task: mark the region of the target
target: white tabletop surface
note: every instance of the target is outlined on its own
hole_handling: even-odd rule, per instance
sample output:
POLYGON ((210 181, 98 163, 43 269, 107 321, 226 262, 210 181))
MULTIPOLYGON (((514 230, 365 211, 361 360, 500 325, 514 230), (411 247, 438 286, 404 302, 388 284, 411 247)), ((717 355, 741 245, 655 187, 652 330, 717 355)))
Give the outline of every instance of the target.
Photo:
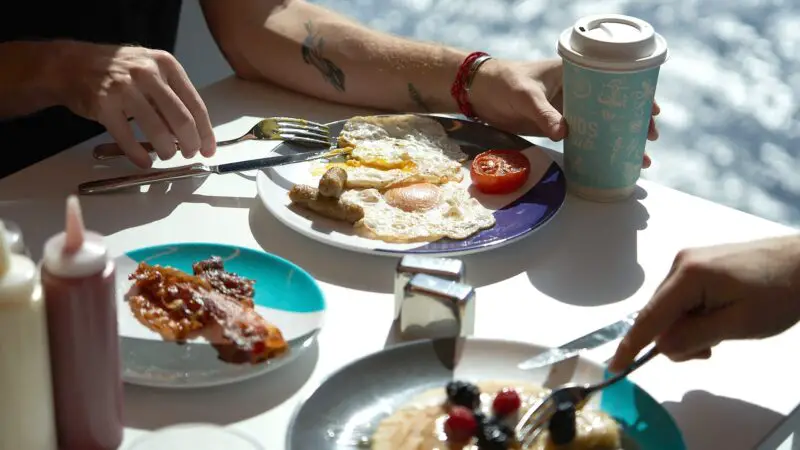
MULTIPOLYGON (((143 433, 176 423, 209 422, 230 426, 257 439, 268 450, 282 450, 290 414, 327 374, 351 360, 384 347, 392 316, 392 280, 396 259, 351 253, 319 244, 291 231, 271 217, 257 198, 254 173, 152 186, 144 192, 82 197, 87 226, 106 235, 114 256, 139 247, 175 242, 206 241, 260 248, 286 258, 305 268, 319 281, 329 304, 328 318, 317 345, 295 363, 257 379, 230 386, 192 391, 156 390, 125 386, 125 448, 143 433)), ((569 197, 561 212, 544 229, 511 246, 464 258, 470 283, 478 287, 476 336, 518 340, 557 346, 642 307, 667 272, 677 251, 683 247, 737 241, 790 233, 792 229, 642 180, 636 198, 619 204, 597 204, 569 197)), ((722 344, 709 361, 675 364, 658 357, 631 377, 670 410, 683 432, 690 449, 749 449, 757 445, 796 407, 800 398, 800 367, 796 360, 800 329, 796 327, 773 339, 722 344)), ((91 159, 91 147, 110 138, 101 136, 0 181, 0 217, 19 222, 35 257, 39 257, 44 239, 62 227, 64 199, 82 181, 134 172, 125 159, 101 164, 91 159)), ((329 104, 270 87, 227 78, 203 91, 219 140, 242 135, 257 118, 282 115, 329 122, 368 111, 329 104)), ((250 142, 219 150, 214 162, 226 162, 254 157, 272 144, 250 142)), ((602 361, 612 354, 614 343, 591 352, 589 357, 602 361)), ((179 156, 159 166, 184 165, 179 156)))

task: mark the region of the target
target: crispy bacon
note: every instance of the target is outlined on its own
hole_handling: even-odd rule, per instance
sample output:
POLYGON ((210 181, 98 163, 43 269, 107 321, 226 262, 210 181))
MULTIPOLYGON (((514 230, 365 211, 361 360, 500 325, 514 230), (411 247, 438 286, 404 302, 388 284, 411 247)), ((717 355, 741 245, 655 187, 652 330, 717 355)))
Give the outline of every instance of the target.
POLYGON ((210 258, 193 264, 193 275, 206 279, 215 290, 223 294, 233 297, 250 308, 254 307, 253 301, 254 293, 254 281, 230 272, 225 271, 224 264, 220 257, 216 256, 210 258))
POLYGON ((224 271, 221 260, 212 259, 195 264, 194 271, 205 276, 193 276, 172 268, 140 263, 135 272, 128 277, 135 282, 129 299, 129 304, 133 313, 141 323, 169 340, 184 341, 201 332, 208 332, 215 328, 220 330, 225 342, 213 342, 218 347, 233 347, 238 353, 244 353, 250 362, 259 362, 273 357, 286 351, 288 346, 279 329, 268 322, 254 310, 252 296, 252 281, 224 271))
POLYGON ((287 350, 288 346, 279 329, 268 322, 253 309, 247 307, 230 297, 215 291, 205 291, 203 297, 205 306, 210 316, 221 328, 224 337, 239 350, 245 352, 252 363, 258 362, 275 357, 287 350))

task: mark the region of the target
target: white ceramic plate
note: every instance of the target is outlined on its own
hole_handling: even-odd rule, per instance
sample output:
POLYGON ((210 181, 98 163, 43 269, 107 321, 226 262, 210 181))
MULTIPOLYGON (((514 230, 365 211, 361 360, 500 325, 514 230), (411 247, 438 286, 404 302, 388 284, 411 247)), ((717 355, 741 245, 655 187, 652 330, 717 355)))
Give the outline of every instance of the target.
MULTIPOLYGON (((287 193, 294 184, 317 185, 319 177, 312 174, 313 162, 294 164, 264 170, 257 175, 257 186, 260 199, 271 214, 288 227, 310 238, 329 245, 358 252, 392 256, 403 254, 424 254, 434 256, 455 256, 483 251, 502 246, 528 235, 548 222, 562 206, 566 193, 566 184, 562 170, 543 149, 532 144, 518 136, 512 135, 479 123, 447 117, 429 116, 441 122, 451 138, 471 157, 489 149, 514 149, 523 152, 531 163, 531 172, 527 183, 515 193, 503 196, 484 195, 478 192, 473 194, 483 205, 494 212, 496 225, 490 229, 479 232, 464 240, 440 240, 435 242, 406 244, 388 243, 355 235, 351 225, 322 217, 314 213, 292 206, 287 193)), ((283 144, 275 148, 276 153, 290 153, 299 150, 287 144, 283 144)), ((344 123, 340 121, 329 124, 333 135, 338 135, 344 123)), ((470 183, 469 166, 465 164, 463 184, 468 187, 470 183)))

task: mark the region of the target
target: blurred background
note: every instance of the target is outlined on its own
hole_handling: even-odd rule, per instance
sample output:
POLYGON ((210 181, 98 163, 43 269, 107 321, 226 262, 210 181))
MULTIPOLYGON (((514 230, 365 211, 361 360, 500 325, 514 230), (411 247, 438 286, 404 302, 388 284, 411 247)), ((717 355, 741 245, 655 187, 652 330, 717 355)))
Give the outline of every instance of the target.
MULTIPOLYGON (((381 30, 408 37, 450 44, 468 50, 483 50, 502 58, 530 59, 556 57, 555 44, 559 33, 582 15, 608 12, 629 14, 649 21, 668 41, 672 57, 662 69, 656 96, 663 110, 659 117, 660 139, 647 147, 654 160, 654 166, 645 172, 645 177, 667 186, 785 224, 800 226, 800 2, 793 0, 593 0, 339 0, 312 0, 381 30)), ((197 0, 184 0, 176 54, 197 86, 204 86, 231 74, 231 70, 219 52, 206 27, 197 0)), ((560 144, 537 142, 558 149, 560 144)))

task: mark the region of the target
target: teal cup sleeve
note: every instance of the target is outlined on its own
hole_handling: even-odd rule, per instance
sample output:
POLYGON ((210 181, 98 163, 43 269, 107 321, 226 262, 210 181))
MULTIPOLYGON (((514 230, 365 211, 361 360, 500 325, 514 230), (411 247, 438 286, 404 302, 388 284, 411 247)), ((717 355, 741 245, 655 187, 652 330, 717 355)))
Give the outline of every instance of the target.
POLYGON ((564 114, 568 127, 568 134, 564 142, 564 170, 568 182, 578 187, 605 190, 628 188, 636 184, 640 174, 659 71, 659 67, 636 72, 602 72, 579 66, 564 60, 564 114))

